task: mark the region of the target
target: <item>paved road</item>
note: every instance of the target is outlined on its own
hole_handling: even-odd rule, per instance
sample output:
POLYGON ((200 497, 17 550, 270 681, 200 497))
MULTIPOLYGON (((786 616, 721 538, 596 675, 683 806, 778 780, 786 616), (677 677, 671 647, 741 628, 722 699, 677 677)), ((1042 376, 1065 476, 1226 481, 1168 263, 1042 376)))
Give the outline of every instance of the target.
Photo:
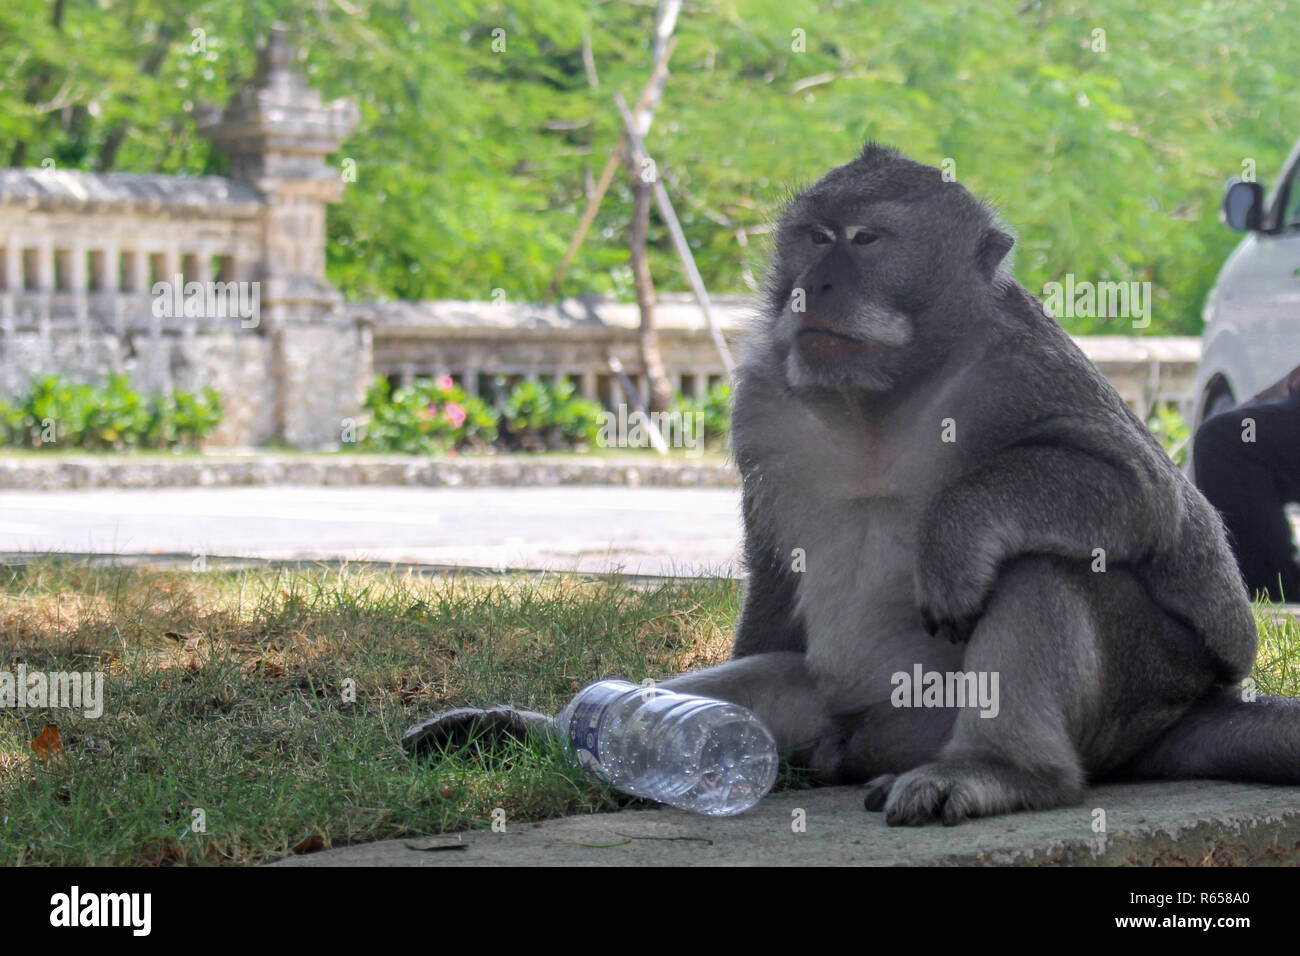
POLYGON ((279 558, 331 558, 592 571, 622 570, 642 574, 717 572, 736 567, 740 536, 738 491, 727 489, 639 489, 596 487, 462 489, 259 487, 253 488, 0 492, 0 551, 54 551, 141 554, 158 552, 279 558))
POLYGON ((166 553, 284 558, 319 558, 594 571, 621 570, 639 575, 734 572, 739 568, 739 494, 733 489, 673 489, 600 487, 447 489, 312 486, 302 487, 201 488, 46 492, 0 492, 0 552, 51 551, 133 554, 166 553))

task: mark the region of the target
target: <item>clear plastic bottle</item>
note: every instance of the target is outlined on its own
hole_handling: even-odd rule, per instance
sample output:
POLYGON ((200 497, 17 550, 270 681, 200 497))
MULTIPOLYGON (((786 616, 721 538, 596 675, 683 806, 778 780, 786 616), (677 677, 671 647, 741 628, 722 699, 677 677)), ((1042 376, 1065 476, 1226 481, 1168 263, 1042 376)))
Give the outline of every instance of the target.
POLYGON ((622 792, 711 816, 733 815, 751 808, 773 786, 778 766, 777 746, 771 733, 750 710, 728 702, 615 680, 603 680, 585 687, 557 716, 557 726, 580 764, 622 792))

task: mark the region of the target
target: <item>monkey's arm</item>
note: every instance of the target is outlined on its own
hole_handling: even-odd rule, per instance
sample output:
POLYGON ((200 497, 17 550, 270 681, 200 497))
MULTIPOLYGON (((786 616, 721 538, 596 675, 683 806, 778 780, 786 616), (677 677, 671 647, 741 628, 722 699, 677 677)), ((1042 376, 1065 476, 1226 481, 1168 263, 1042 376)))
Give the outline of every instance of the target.
POLYGON ((1002 567, 1009 560, 1027 553, 1049 554, 1089 563, 1136 561, 1164 545, 1160 537, 1180 522, 1177 495, 1160 493, 1169 483, 1142 471, 1143 464, 1123 465, 1071 447, 1029 445, 1009 449, 940 492, 926 509, 919 531, 916 574, 917 604, 927 631, 955 642, 967 641, 1002 567))
POLYGON ((795 611, 797 580, 791 566, 791 557, 780 554, 770 532, 771 518, 762 514, 757 498, 748 482, 742 496, 743 519, 745 528, 745 562, 749 573, 742 611, 735 638, 732 657, 737 658, 763 652, 807 650, 803 625, 795 611))

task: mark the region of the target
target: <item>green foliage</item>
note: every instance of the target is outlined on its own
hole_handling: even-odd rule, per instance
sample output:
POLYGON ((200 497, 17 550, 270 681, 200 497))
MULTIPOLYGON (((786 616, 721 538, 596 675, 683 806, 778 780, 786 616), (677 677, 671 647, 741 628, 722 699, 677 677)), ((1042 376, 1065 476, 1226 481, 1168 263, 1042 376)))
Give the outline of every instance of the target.
POLYGON ((1176 465, 1181 467, 1186 463, 1190 436, 1190 428, 1177 409, 1165 406, 1158 406, 1153 409, 1146 425, 1161 443, 1176 465))
POLYGON ((144 395, 132 388, 128 375, 111 374, 103 385, 69 382, 54 374, 34 378, 26 396, 16 404, 0 402, 0 445, 58 449, 70 447, 98 450, 123 450, 133 448, 199 447, 222 420, 221 396, 209 388, 198 394, 179 390, 166 394, 144 395))
POLYGON ((441 454, 453 449, 487 447, 497 438, 497 417, 480 398, 469 397, 449 376, 440 379, 417 378, 409 385, 393 391, 389 382, 381 377, 368 389, 364 407, 371 417, 358 444, 362 450, 416 454, 441 454))
POLYGON ((8 446, 24 444, 27 436, 27 414, 22 406, 0 400, 0 446, 8 446))
MULTIPOLYGON (((1151 281, 1154 300, 1149 333, 1199 332, 1202 300, 1236 237, 1216 221, 1223 181, 1252 163, 1262 180, 1274 176, 1300 129, 1292 107, 1295 6, 1290 0, 1201 3, 1094 0, 1086 4, 764 0, 713 0, 684 10, 665 95, 648 140, 707 284, 715 291, 743 291, 739 276, 758 271, 763 244, 738 240, 766 224, 788 189, 851 157, 866 137, 894 144, 934 166, 951 158, 958 181, 1000 205, 1018 235, 1016 274, 1033 292, 1071 272, 1081 281, 1151 281)), ((634 100, 651 66, 652 5, 568 0, 317 3, 313 0, 101 0, 97 3, 11 0, 0 6, 0 164, 191 174, 222 172, 227 163, 196 133, 196 104, 224 104, 254 72, 254 43, 275 19, 293 23, 310 81, 325 96, 358 101, 362 122, 338 157, 355 160, 356 177, 329 215, 328 274, 350 297, 488 298, 496 287, 516 301, 538 298, 582 213, 587 186, 620 136, 612 91, 634 100), (600 85, 593 88, 583 67, 583 35, 589 36, 600 85), (492 48, 498 28, 506 49, 492 48)), ((631 192, 619 175, 563 288, 630 295, 626 242, 631 192)), ((686 288, 666 233, 655 215, 650 228, 651 267, 661 290, 686 288)), ((1104 319, 1066 319, 1071 332, 1120 331, 1104 319)))
POLYGON ((151 432, 154 437, 154 442, 160 446, 176 443, 182 445, 197 446, 220 422, 222 415, 220 397, 215 390, 207 389, 198 394, 182 391, 172 391, 169 402, 159 402, 156 406, 157 411, 151 423, 151 432))
POLYGON ((693 414, 698 412, 704 414, 704 439, 706 447, 713 448, 724 446, 729 439, 729 435, 732 389, 730 384, 724 382, 715 385, 707 391, 701 400, 678 393, 671 409, 683 415, 693 414))
POLYGON ((602 407, 597 403, 577 395, 573 384, 565 379, 554 383, 539 381, 517 383, 502 408, 501 421, 508 446, 530 450, 582 447, 594 445, 599 430, 602 407))
POLYGON ((172 404, 172 398, 151 402, 131 387, 129 377, 119 374, 110 376, 104 386, 98 389, 88 386, 70 386, 86 391, 87 411, 81 432, 83 445, 96 448, 113 448, 144 443, 154 444, 164 437, 155 423, 169 418, 168 410, 172 404))

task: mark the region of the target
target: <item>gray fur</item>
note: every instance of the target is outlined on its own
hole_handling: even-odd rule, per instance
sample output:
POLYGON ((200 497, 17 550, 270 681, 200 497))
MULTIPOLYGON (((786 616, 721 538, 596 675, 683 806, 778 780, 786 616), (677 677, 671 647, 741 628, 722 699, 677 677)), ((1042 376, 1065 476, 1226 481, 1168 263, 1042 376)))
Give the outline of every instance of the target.
POLYGON ((828 782, 869 782, 866 803, 893 824, 954 823, 971 817, 1078 802, 1088 779, 1197 776, 1300 783, 1300 707, 1272 699, 1243 704, 1236 686, 1253 666, 1257 641, 1253 616, 1218 516, 1038 301, 1010 278, 1003 261, 1013 241, 987 207, 954 182, 890 149, 873 145, 791 200, 781 219, 761 315, 736 376, 731 443, 741 476, 749 580, 731 662, 666 681, 663 686, 740 702, 766 720, 784 751, 828 782), (1001 699, 996 717, 987 720, 971 707, 894 707, 892 674, 922 671, 998 673, 1001 699), (1094 570, 1095 548, 1104 550, 1105 572, 1094 570), (955 427, 955 441, 943 441, 945 423, 955 427))

